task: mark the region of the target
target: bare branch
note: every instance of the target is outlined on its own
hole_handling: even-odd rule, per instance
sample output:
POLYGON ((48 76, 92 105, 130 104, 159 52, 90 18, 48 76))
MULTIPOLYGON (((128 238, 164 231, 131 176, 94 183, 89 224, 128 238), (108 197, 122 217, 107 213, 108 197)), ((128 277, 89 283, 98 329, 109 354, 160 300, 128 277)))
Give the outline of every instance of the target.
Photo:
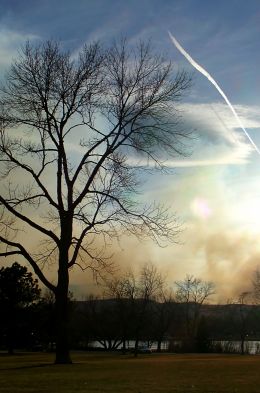
POLYGON ((55 292, 55 286, 50 283, 42 272, 37 264, 26 250, 21 244, 6 239, 0 235, 0 241, 9 246, 18 250, 16 251, 8 251, 5 253, 1 253, 1 256, 7 256, 17 254, 22 255, 30 264, 34 270, 35 273, 46 287, 55 292))

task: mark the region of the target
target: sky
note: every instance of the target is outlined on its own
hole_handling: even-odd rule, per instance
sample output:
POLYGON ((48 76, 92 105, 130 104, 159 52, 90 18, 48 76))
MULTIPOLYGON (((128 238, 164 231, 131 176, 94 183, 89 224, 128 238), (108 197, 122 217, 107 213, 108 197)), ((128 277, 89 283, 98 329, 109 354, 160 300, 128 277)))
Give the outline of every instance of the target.
MULTIPOLYGON (((154 174, 147 178, 142 190, 144 200, 159 201, 170 207, 178 216, 183 228, 178 243, 161 248, 150 242, 139 242, 131 238, 123 238, 114 248, 114 258, 124 268, 131 266, 135 268, 145 263, 153 263, 164 272, 170 285, 190 274, 216 283, 217 301, 233 298, 250 287, 253 273, 260 264, 260 155, 256 152, 224 100, 214 86, 189 63, 171 42, 168 32, 172 34, 197 63, 207 70, 217 82, 234 107, 243 125, 260 150, 260 52, 259 48, 260 28, 260 0, 220 0, 216 1, 200 0, 132 0, 126 1, 107 0, 43 1, 27 0, 0 0, 0 79, 4 79, 4 74, 17 54, 17 50, 27 41, 43 41, 49 38, 59 40, 64 48, 76 53, 84 43, 99 40, 108 44, 114 39, 126 36, 130 42, 150 39, 155 49, 165 54, 168 59, 174 62, 176 69, 185 69, 192 74, 192 86, 180 104, 183 126, 194 131, 195 136, 188 147, 191 155, 168 161, 168 165, 175 169, 171 175, 154 174)), ((71 290, 82 295, 93 286, 84 284, 87 276, 76 270, 72 273, 71 290)))

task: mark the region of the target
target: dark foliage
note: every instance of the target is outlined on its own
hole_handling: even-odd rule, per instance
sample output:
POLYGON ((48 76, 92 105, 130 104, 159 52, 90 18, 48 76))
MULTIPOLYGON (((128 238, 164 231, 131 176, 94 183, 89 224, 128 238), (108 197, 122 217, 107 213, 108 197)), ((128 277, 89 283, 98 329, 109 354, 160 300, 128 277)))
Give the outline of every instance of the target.
POLYGON ((27 268, 15 262, 11 267, 2 267, 0 270, 0 296, 1 324, 2 334, 6 339, 6 343, 9 353, 13 353, 15 343, 21 339, 21 335, 24 334, 28 341, 30 341, 30 332, 25 328, 29 315, 28 308, 32 306, 35 301, 39 300, 40 292, 37 279, 34 279, 32 273, 28 272, 27 268))

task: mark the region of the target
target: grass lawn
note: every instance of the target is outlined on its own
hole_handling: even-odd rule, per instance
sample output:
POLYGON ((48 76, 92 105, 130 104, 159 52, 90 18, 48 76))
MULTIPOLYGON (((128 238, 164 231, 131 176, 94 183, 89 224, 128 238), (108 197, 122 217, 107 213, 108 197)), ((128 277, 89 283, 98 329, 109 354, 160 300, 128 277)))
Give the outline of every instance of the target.
POLYGON ((28 393, 32 392, 43 393, 70 393, 74 392, 81 393, 107 392, 120 393, 171 393, 175 392, 184 393, 188 392, 213 393, 227 392, 232 393, 260 393, 260 356, 220 355, 211 354, 207 355, 185 354, 155 354, 141 355, 136 359, 131 355, 96 353, 73 353, 74 365, 56 365, 52 363, 54 358, 52 354, 44 353, 31 353, 15 355, 11 357, 6 355, 0 355, 0 392, 11 393, 28 393))

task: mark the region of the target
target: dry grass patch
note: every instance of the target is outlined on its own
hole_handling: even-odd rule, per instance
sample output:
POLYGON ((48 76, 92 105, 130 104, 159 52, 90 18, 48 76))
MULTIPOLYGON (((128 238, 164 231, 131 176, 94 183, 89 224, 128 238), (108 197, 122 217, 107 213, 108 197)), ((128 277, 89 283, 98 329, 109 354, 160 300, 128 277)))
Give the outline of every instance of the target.
POLYGON ((32 354, 16 355, 12 357, 0 356, 0 392, 9 393, 28 393, 32 392, 43 393, 61 392, 66 393, 76 392, 81 393, 107 392, 120 393, 184 393, 188 392, 211 393, 260 393, 260 358, 256 356, 218 355, 186 355, 163 354, 141 355, 136 359, 131 356, 118 354, 90 353, 73 353, 74 365, 53 365, 53 355, 43 353, 41 354, 32 354))

